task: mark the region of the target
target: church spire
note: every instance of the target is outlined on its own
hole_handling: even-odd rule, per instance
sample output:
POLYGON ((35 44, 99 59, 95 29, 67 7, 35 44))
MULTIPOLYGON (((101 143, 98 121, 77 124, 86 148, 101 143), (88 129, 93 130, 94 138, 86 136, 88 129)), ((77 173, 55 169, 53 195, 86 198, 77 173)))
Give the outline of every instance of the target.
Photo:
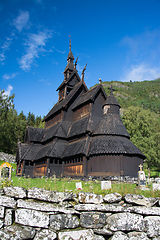
POLYGON ((74 57, 72 52, 71 49, 71 39, 70 37, 69 50, 69 51, 67 59, 67 65, 64 71, 64 75, 65 79, 69 78, 70 75, 73 71, 75 67, 73 61, 74 61, 74 57))

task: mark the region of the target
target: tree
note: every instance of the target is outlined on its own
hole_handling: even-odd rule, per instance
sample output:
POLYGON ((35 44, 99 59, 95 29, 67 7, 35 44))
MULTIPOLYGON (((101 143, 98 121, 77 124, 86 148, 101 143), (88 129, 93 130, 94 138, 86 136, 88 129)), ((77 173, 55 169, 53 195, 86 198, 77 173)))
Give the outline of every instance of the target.
POLYGON ((14 93, 12 96, 8 97, 3 90, 0 93, 0 151, 3 151, 9 153, 14 153, 15 151, 16 146, 15 143, 17 141, 17 137, 15 133, 16 125, 17 121, 17 113, 15 109, 14 108, 13 99, 14 101, 14 93))
POLYGON ((35 115, 33 113, 29 112, 27 118, 28 126, 34 127, 35 125, 35 115))
POLYGON ((123 114, 122 119, 125 126, 130 135, 132 143, 133 142, 146 156, 146 162, 148 166, 148 168, 153 168, 153 167, 160 170, 160 117, 154 113, 149 110, 145 110, 138 107, 129 107, 127 110, 123 111, 123 114))

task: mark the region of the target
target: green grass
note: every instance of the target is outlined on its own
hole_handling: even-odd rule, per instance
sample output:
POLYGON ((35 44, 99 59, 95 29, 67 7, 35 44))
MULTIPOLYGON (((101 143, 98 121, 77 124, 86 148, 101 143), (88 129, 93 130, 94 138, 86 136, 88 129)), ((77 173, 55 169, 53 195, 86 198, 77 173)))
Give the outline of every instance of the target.
MULTIPOLYGON (((46 177, 31 179, 33 178, 17 177, 16 174, 16 164, 11 164, 13 168, 12 174, 12 178, 10 184, 13 186, 20 186, 26 189, 32 188, 33 187, 42 188, 48 190, 64 192, 68 192, 71 191, 75 193, 77 193, 80 191, 88 192, 105 195, 109 193, 117 192, 121 194, 122 196, 128 193, 144 195, 146 197, 159 197, 160 195, 160 191, 153 191, 151 186, 149 186, 151 190, 145 191, 143 191, 137 188, 136 184, 122 183, 117 183, 112 182, 112 188, 109 190, 101 190, 101 182, 96 180, 97 181, 92 181, 84 182, 82 180, 82 190, 77 190, 76 187, 76 182, 78 182, 81 180, 72 180, 69 178, 56 179, 52 178, 44 178, 46 177)), ((8 184, 8 182, 4 181, 2 181, 1 186, 2 187, 8 184)), ((3 162, 5 161, 0 161, 0 166, 3 162)))

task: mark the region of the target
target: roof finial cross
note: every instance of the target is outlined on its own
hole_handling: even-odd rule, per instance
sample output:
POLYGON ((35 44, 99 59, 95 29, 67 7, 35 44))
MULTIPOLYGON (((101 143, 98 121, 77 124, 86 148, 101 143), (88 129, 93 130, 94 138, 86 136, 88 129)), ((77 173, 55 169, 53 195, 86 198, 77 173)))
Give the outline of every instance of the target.
POLYGON ((140 171, 142 171, 143 165, 141 164, 139 165, 140 171))
POLYGON ((111 84, 111 87, 107 88, 110 89, 110 94, 113 94, 113 90, 114 92, 115 90, 112 86, 111 84))
POLYGON ((71 35, 68 35, 70 38, 69 50, 71 51, 71 35))

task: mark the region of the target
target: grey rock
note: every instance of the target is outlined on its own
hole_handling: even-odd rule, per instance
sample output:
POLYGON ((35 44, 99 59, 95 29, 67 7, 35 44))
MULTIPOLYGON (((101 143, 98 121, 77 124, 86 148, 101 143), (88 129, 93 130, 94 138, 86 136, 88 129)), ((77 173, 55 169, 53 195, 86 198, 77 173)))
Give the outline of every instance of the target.
POLYGON ((4 195, 4 190, 2 189, 0 189, 0 196, 3 195, 4 195))
POLYGON ((24 200, 21 199, 17 200, 17 207, 20 208, 32 209, 34 210, 48 212, 58 212, 74 214, 79 213, 73 209, 67 209, 63 207, 61 207, 56 204, 56 205, 53 203, 38 202, 31 199, 28 200, 24 200))
POLYGON ((4 191, 5 195, 12 197, 19 198, 26 198, 27 196, 27 190, 21 187, 14 186, 16 187, 4 187, 4 191))
POLYGON ((111 240, 129 240, 129 237, 128 239, 127 235, 120 231, 119 231, 115 233, 114 234, 110 239, 111 240))
POLYGON ((6 233, 2 230, 0 230, 0 239, 3 240, 9 240, 10 239, 10 235, 7 233, 6 233))
POLYGON ((16 207, 16 200, 15 202, 14 198, 9 197, 5 196, 0 196, 0 205, 5 207, 14 208, 16 207))
POLYGON ((0 158, 3 162, 4 161, 11 163, 15 163, 16 161, 16 157, 14 155, 5 153, 4 152, 0 152, 0 158))
POLYGON ((107 225, 103 228, 110 229, 112 231, 143 231, 144 229, 143 216, 137 214, 131 213, 125 212, 127 213, 120 213, 114 214, 108 217, 107 220, 107 225))
POLYGON ((54 215, 51 215, 50 218, 50 227, 55 230, 67 229, 71 229, 79 227, 79 220, 77 216, 74 216, 70 214, 58 214, 54 215))
POLYGON ((4 218, 4 212, 5 208, 2 206, 0 206, 0 218, 4 218))
POLYGON ((75 204, 75 209, 78 211, 95 211, 110 212, 123 212, 125 208, 124 207, 120 205, 108 204, 77 204, 76 206, 75 204))
POLYGON ((160 236, 160 217, 158 216, 148 216, 144 218, 144 222, 147 234, 149 237, 153 237, 160 236))
POLYGON ((80 203, 91 203, 98 204, 103 202, 103 196, 101 195, 91 193, 81 192, 80 192, 78 196, 78 199, 80 203))
POLYGON ((15 222, 19 224, 31 226, 36 227, 48 228, 49 222, 49 215, 48 215, 45 213, 39 211, 27 209, 17 209, 15 212, 15 222))
POLYGON ((113 235, 113 232, 109 230, 105 229, 101 228, 103 229, 94 229, 94 233, 102 235, 113 235))
POLYGON ((61 240, 103 240, 105 239, 101 236, 95 235, 93 231, 94 230, 88 229, 90 230, 80 230, 76 231, 60 232, 58 234, 58 239, 61 240))
POLYGON ((128 207, 126 210, 126 211, 140 214, 145 215, 153 215, 160 216, 160 208, 158 207, 149 207, 139 206, 136 206, 132 207, 128 207))
POLYGON ((149 240, 149 238, 148 238, 146 233, 144 232, 131 232, 127 234, 127 235, 130 240, 149 240))
POLYGON ((32 189, 28 190, 28 198, 37 199, 37 200, 41 200, 49 202, 54 202, 56 203, 67 200, 73 200, 73 199, 75 196, 75 194, 71 193, 61 192, 57 192, 49 191, 44 189, 36 188, 30 188, 32 189))
POLYGON ((13 225, 11 226, 5 227, 3 231, 5 234, 9 234, 10 235, 10 239, 14 240, 15 238, 15 240, 28 239, 32 239, 35 235, 36 232, 34 228, 26 226, 23 226, 13 225))
POLYGON ((83 212, 80 216, 80 223, 81 227, 88 228, 93 228, 91 229, 97 228, 101 228, 105 226, 107 217, 108 217, 108 214, 107 213, 91 212, 83 212))
POLYGON ((11 209, 6 209, 5 214, 5 216, 4 225, 8 225, 6 226, 12 225, 12 214, 13 210, 11 209))
POLYGON ((115 193, 108 194, 104 196, 103 200, 108 203, 116 203, 121 201, 122 197, 120 194, 115 192, 115 193))
POLYGON ((49 229, 44 229, 38 232, 37 233, 33 240, 53 240, 57 238, 57 234, 53 231, 49 229))
POLYGON ((4 223, 1 219, 0 221, 0 228, 2 228, 4 224, 4 223))
POLYGON ((138 205, 150 207, 156 204, 158 200, 159 199, 153 198, 146 198, 142 195, 130 194, 126 194, 124 197, 124 198, 126 202, 138 205))
POLYGON ((160 236, 152 238, 152 240, 160 240, 160 236))

